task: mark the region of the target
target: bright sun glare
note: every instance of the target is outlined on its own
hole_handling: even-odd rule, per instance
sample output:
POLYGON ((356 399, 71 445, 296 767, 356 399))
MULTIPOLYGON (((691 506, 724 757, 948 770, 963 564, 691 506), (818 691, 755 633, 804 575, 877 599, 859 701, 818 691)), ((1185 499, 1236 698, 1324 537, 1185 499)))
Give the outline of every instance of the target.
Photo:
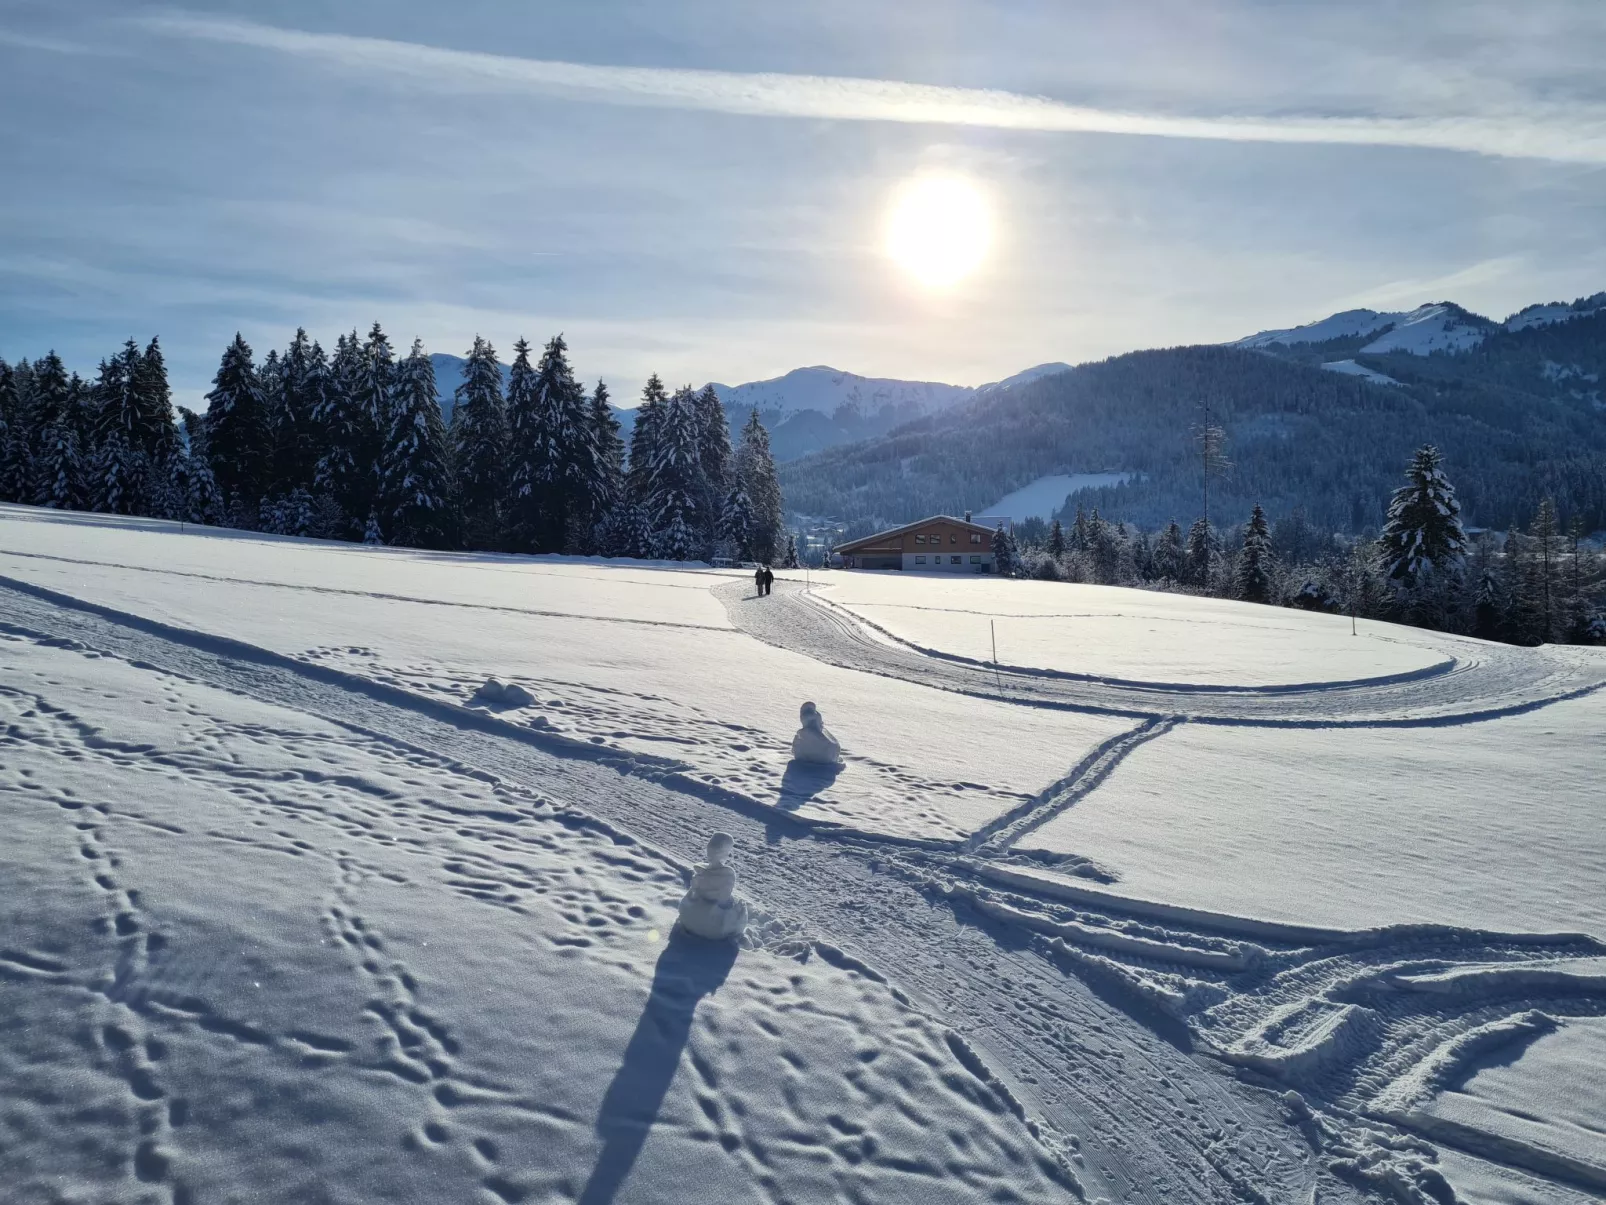
POLYGON ((892 259, 922 285, 935 289, 949 288, 971 274, 985 257, 991 240, 991 218, 985 198, 972 182, 955 176, 926 176, 910 181, 899 189, 887 214, 886 251, 892 259))

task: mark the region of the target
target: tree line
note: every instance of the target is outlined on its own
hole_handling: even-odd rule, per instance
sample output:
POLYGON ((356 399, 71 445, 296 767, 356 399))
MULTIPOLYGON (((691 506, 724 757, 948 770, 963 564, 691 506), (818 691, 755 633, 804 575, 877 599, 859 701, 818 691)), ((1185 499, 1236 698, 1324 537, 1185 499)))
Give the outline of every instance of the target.
POLYGON ((442 415, 433 366, 419 339, 399 358, 377 321, 365 338, 340 334, 332 356, 300 329, 285 350, 271 349, 260 363, 238 333, 222 355, 204 413, 174 409, 159 342, 127 343, 86 383, 55 354, 0 367, 0 500, 237 527, 242 529, 428 548, 774 562, 788 559, 781 495, 767 432, 753 411, 733 447, 724 411, 712 388, 667 391, 655 373, 646 384, 627 450, 602 381, 588 393, 574 375, 561 334, 548 341, 539 356, 520 338, 505 378, 494 346, 476 336, 448 425, 442 415))
POLYGON ((1404 484, 1393 492, 1378 536, 1353 539, 1320 529, 1297 510, 1274 524, 1257 503, 1241 528, 1222 530, 1200 517, 1184 531, 1176 521, 1152 532, 1077 506, 1071 522, 1031 520, 993 538, 999 571, 1012 576, 1169 590, 1392 621, 1523 645, 1606 642, 1606 557, 1586 542, 1584 522, 1578 515, 1563 529, 1553 500, 1542 498, 1523 531, 1466 533, 1460 503, 1436 448, 1425 444, 1412 458, 1404 484))

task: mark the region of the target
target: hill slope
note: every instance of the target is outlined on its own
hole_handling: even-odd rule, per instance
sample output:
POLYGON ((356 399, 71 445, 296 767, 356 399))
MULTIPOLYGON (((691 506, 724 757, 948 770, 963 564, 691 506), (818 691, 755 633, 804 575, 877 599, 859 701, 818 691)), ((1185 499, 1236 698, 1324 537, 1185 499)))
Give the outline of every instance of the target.
POLYGON ((1199 514, 1201 476, 1192 434, 1208 400, 1213 421, 1226 428, 1232 470, 1212 488, 1212 515, 1235 524, 1258 501, 1276 516, 1302 507, 1315 523, 1350 531, 1376 526, 1412 448, 1429 440, 1440 445, 1473 525, 1499 527, 1526 521, 1542 496, 1554 494, 1565 514, 1580 513, 1593 530, 1606 525, 1606 410, 1600 382, 1606 370, 1606 309, 1571 310, 1559 321, 1496 324, 1450 307, 1424 307, 1439 339, 1386 338, 1407 329, 1390 316, 1340 315, 1306 329, 1324 339, 1258 339, 1254 346, 1205 346, 1138 352, 1071 369, 903 426, 886 436, 805 458, 781 471, 789 508, 846 521, 905 521, 928 513, 979 508, 1045 475, 1125 471, 1142 475, 1124 485, 1084 492, 1079 499, 1113 515, 1150 526, 1199 514), (1443 343, 1443 332, 1471 329, 1482 336, 1452 352, 1401 350, 1443 343))

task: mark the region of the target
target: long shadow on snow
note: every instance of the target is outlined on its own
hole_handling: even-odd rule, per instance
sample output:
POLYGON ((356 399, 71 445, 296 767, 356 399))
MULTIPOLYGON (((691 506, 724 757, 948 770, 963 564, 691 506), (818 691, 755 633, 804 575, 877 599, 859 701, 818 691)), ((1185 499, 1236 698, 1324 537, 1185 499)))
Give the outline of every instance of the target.
POLYGON ((577 1205, 610 1205, 632 1169, 678 1069, 690 1032, 696 1006, 704 996, 712 995, 725 982, 738 953, 734 941, 712 942, 684 934, 676 927, 658 961, 647 1005, 625 1050, 622 1063, 603 1099, 595 1127, 604 1144, 577 1205))

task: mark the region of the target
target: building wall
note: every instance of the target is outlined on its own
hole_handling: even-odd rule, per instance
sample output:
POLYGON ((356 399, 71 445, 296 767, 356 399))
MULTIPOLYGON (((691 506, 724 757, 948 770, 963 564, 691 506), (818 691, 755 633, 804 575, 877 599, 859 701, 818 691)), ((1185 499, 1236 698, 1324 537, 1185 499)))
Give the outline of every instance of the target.
POLYGON ((846 554, 846 567, 869 569, 900 569, 921 572, 991 572, 993 565, 992 532, 978 532, 955 522, 936 520, 846 554))

